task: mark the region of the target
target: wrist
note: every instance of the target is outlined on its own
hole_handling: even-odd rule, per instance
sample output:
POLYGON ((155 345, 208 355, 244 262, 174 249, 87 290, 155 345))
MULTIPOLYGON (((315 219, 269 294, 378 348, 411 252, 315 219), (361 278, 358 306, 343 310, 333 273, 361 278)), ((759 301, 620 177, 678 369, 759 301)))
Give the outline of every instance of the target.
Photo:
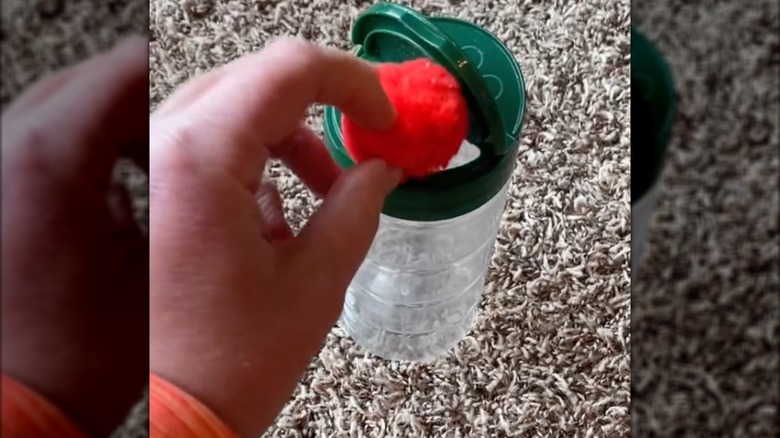
POLYGON ((151 348, 150 373, 155 375, 173 385, 199 402, 239 436, 260 436, 271 425, 294 389, 295 381, 291 384, 284 378, 285 374, 271 368, 265 363, 250 365, 249 362, 240 363, 238 359, 242 354, 228 352, 229 348, 211 347, 212 353, 197 353, 200 349, 179 349, 186 352, 177 354, 169 349, 162 353, 156 351, 159 346, 151 348))
POLYGON ((2 428, 0 435, 8 437, 53 436, 65 438, 85 438, 86 436, 68 417, 49 401, 24 384, 3 372, 2 379, 2 414, 0 421, 2 428))
POLYGON ((149 405, 150 435, 158 438, 177 437, 175 438, 202 437, 233 438, 238 437, 215 413, 198 400, 175 385, 154 373, 149 373, 150 386, 149 395, 149 405))
POLYGON ((42 324, 24 327, 17 324, 10 324, 19 314, 3 310, 2 372, 34 391, 59 409, 89 436, 107 436, 118 427, 132 406, 141 397, 147 371, 141 367, 141 361, 121 362, 122 353, 119 348, 131 348, 122 338, 116 339, 115 346, 103 348, 85 340, 90 339, 86 331, 73 327, 81 324, 49 324, 36 318, 42 324))
MULTIPOLYGON (((24 362, 16 361, 12 364, 3 364, 3 374, 20 383, 56 408, 87 436, 108 436, 120 425, 132 406, 142 396, 143 380, 130 375, 119 377, 113 373, 88 368, 82 364, 73 364, 61 366, 42 366, 37 360, 25 366, 24 362)), ((4 352, 4 363, 7 356, 4 352)))

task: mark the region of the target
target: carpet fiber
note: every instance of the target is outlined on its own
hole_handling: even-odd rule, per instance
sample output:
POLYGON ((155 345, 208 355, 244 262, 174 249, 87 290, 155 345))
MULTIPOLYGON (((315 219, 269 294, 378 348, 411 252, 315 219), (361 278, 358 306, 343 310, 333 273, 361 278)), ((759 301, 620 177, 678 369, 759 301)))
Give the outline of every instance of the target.
POLYGON ((778 38, 780 4, 773 0, 755 1, 747 8, 731 1, 699 2, 660 0, 632 2, 633 23, 652 39, 668 59, 676 79, 679 98, 678 117, 669 149, 660 197, 649 235, 645 264, 633 288, 632 349, 633 421, 632 436, 780 437, 777 407, 779 382, 778 361, 778 289, 778 155, 780 131, 780 42, 778 38))

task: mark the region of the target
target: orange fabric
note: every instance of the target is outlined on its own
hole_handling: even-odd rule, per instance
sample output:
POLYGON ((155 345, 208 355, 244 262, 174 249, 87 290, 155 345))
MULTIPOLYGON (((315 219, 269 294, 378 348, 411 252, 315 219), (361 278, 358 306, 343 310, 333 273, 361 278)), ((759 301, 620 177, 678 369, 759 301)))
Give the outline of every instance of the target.
POLYGON ((150 372, 149 402, 150 428, 150 438, 237 438, 237 435, 203 404, 171 383, 150 372))
POLYGON ((72 438, 87 438, 84 434, 56 407, 28 387, 8 376, 3 373, 2 378, 2 405, 1 434, 3 438, 47 438, 51 437, 72 438))

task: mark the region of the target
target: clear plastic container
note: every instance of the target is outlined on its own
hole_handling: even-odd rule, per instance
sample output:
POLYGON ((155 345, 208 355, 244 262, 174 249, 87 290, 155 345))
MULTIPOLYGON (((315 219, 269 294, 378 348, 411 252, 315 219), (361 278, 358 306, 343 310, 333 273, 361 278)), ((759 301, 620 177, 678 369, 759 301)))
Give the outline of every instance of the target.
POLYGON ((340 324, 357 343, 370 352, 384 358, 393 360, 428 361, 447 353, 467 334, 474 320, 485 284, 485 280, 507 194, 508 182, 497 195, 479 208, 462 216, 438 222, 414 222, 382 215, 379 229, 368 255, 348 289, 340 324))
MULTIPOLYGON (((517 61, 500 39, 476 24, 450 17, 429 17, 397 3, 377 2, 360 14, 352 28, 351 39, 356 46, 355 55, 371 62, 399 62, 426 57, 443 66, 458 79, 469 106, 469 136, 447 170, 402 184, 387 196, 375 241, 347 291, 340 324, 354 341, 370 353, 391 360, 428 361, 448 353, 468 332, 476 315, 516 159, 525 109, 525 83, 517 61)), ((324 115, 324 143, 336 163, 346 169, 356 164, 346 149, 341 126, 343 116, 337 108, 327 106, 324 115)))

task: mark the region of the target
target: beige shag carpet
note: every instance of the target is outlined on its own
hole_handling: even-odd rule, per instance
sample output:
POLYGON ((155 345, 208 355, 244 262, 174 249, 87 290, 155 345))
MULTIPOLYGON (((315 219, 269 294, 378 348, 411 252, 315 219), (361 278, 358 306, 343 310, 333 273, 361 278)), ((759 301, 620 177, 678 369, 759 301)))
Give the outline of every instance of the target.
POLYGON ((780 3, 774 0, 753 1, 750 5, 726 1, 639 0, 632 2, 632 23, 652 39, 667 57, 676 79, 679 98, 678 119, 670 145, 661 194, 649 235, 645 265, 633 287, 632 350, 632 436, 748 437, 780 437, 778 410, 780 379, 778 364, 778 329, 780 280, 778 276, 778 152, 780 145, 780 3))

